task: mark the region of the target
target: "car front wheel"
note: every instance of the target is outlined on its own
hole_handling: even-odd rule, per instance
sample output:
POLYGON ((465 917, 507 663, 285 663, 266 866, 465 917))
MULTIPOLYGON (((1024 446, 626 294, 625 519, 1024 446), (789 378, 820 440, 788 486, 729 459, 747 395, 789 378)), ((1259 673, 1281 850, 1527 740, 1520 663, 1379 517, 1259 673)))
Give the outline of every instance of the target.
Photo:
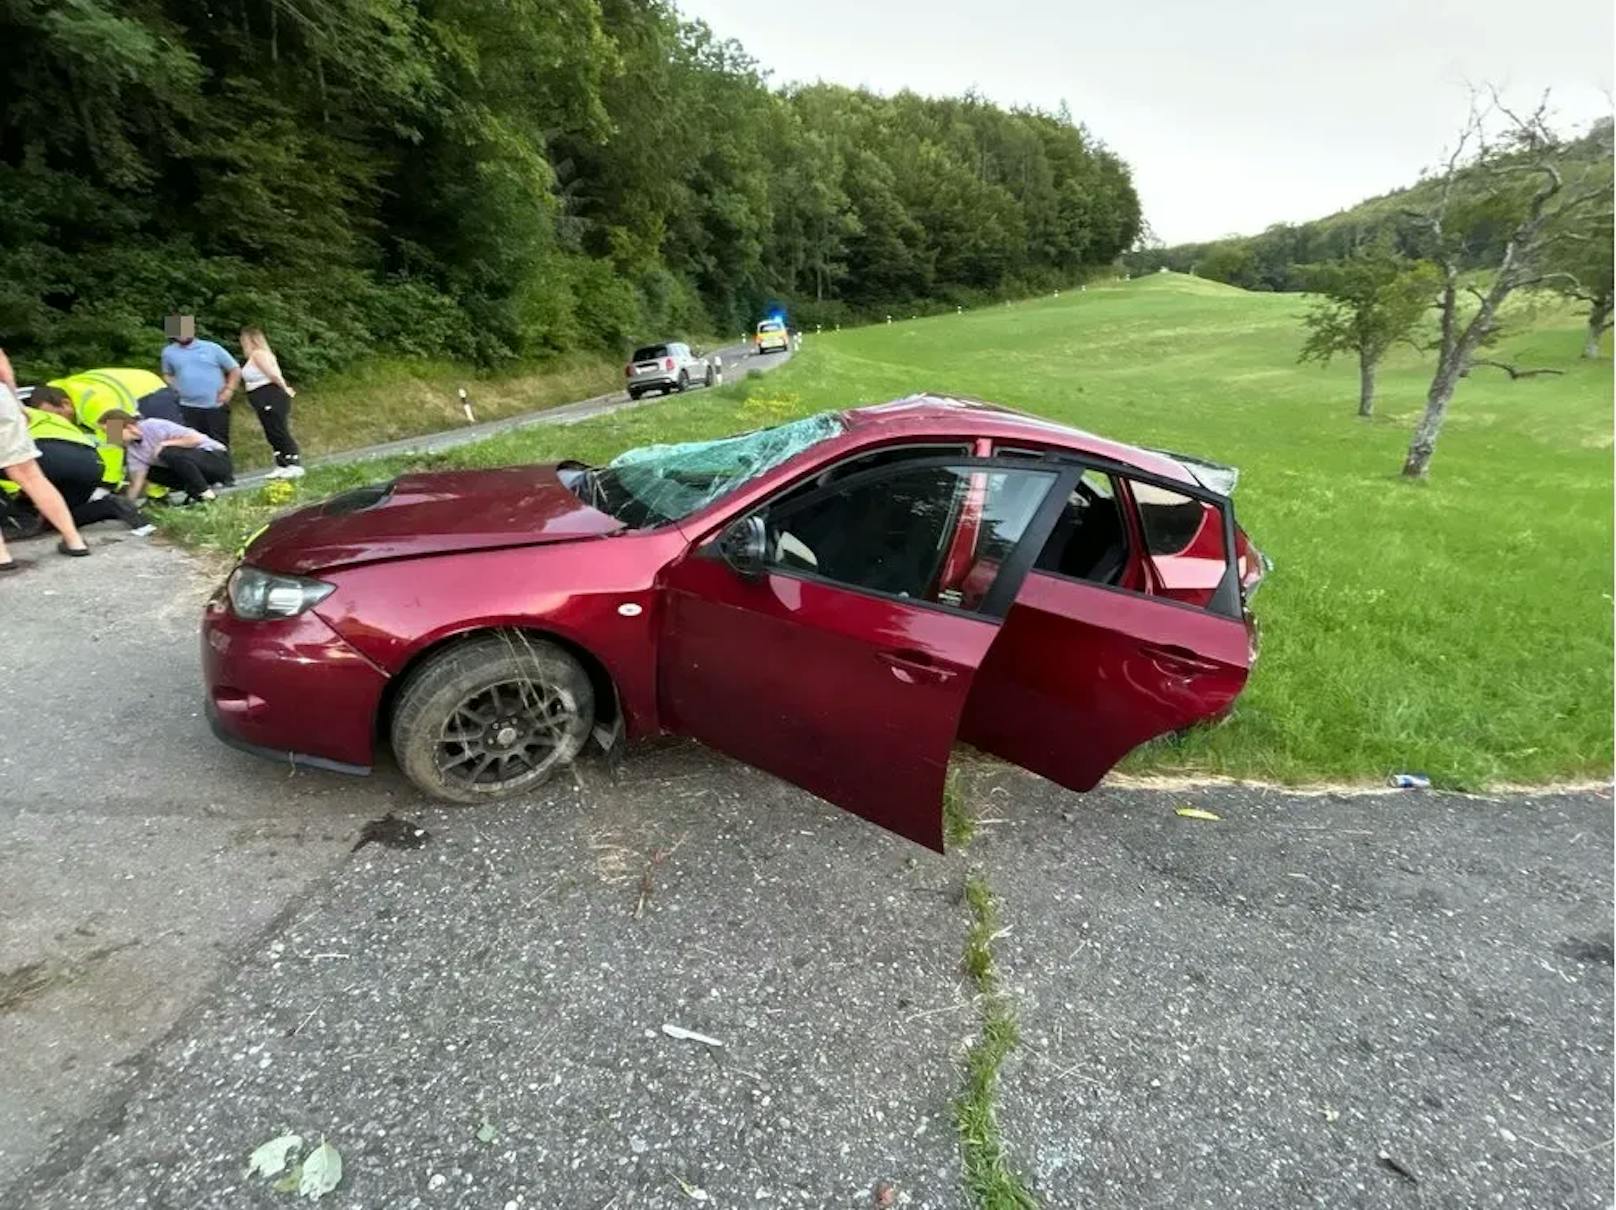
POLYGON ((554 644, 516 632, 465 641, 432 657, 411 676, 400 694, 391 727, 393 751, 404 773, 425 793, 454 802, 479 804, 541 785, 555 770, 571 763, 586 742, 594 721, 594 686, 577 660, 554 644))

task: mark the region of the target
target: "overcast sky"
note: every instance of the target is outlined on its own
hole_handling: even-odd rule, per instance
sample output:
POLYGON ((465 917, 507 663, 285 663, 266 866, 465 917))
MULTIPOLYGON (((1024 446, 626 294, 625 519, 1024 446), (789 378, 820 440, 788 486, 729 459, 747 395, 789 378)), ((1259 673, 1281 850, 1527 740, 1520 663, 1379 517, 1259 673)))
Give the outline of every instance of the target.
POLYGON ((1613 34, 1611 0, 1185 0, 926 0, 676 0, 685 13, 740 41, 779 83, 822 79, 890 93, 907 87, 927 94, 958 94, 972 87, 997 102, 1054 108, 1064 98, 1075 115, 1131 164, 1150 226, 1168 243, 1259 231, 1271 223, 1318 217, 1409 182, 1434 162, 1466 112, 1466 82, 1498 82, 1513 99, 1529 100, 1551 86, 1563 126, 1579 126, 1609 108, 1613 34))

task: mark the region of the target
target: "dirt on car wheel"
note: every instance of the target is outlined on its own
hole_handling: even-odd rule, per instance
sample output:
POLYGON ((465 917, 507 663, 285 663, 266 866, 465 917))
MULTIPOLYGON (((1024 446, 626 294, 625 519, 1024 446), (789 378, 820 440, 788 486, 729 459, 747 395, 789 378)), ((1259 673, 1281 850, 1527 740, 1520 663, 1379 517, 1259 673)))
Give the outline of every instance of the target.
POLYGON ((396 760, 413 783, 432 796, 461 804, 493 801, 542 784, 554 771, 571 763, 588 738, 594 721, 594 690, 588 674, 570 654, 548 641, 516 633, 505 633, 464 641, 432 657, 413 673, 401 691, 392 717, 391 738, 396 760))

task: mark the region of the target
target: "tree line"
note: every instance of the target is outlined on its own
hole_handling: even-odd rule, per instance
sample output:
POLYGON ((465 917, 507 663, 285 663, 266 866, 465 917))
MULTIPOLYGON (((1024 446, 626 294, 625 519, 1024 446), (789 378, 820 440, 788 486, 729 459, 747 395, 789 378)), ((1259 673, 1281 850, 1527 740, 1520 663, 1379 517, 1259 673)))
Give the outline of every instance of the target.
POLYGON ((1008 111, 977 98, 888 97, 827 85, 775 89, 741 49, 657 0, 217 0, 0 0, 0 334, 35 373, 151 359, 165 312, 192 311, 215 333, 249 322, 271 330, 289 369, 307 377, 375 355, 448 357, 491 366, 579 350, 609 351, 675 333, 742 330, 765 307, 784 306, 799 324, 828 323, 1069 283, 1133 245, 1141 216, 1127 165, 1064 112, 1008 111))

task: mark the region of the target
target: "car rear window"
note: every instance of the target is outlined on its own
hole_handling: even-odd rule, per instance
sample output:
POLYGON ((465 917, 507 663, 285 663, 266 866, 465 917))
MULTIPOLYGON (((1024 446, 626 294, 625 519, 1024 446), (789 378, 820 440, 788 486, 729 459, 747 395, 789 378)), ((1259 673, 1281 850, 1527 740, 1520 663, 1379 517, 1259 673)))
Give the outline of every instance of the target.
POLYGON ((758 325, 758 332, 774 332, 783 330, 784 325, 776 321, 766 321, 758 325))
POLYGON ((647 346, 636 349, 632 355, 631 360, 637 362, 642 361, 657 360, 668 356, 668 345, 660 345, 647 346))

